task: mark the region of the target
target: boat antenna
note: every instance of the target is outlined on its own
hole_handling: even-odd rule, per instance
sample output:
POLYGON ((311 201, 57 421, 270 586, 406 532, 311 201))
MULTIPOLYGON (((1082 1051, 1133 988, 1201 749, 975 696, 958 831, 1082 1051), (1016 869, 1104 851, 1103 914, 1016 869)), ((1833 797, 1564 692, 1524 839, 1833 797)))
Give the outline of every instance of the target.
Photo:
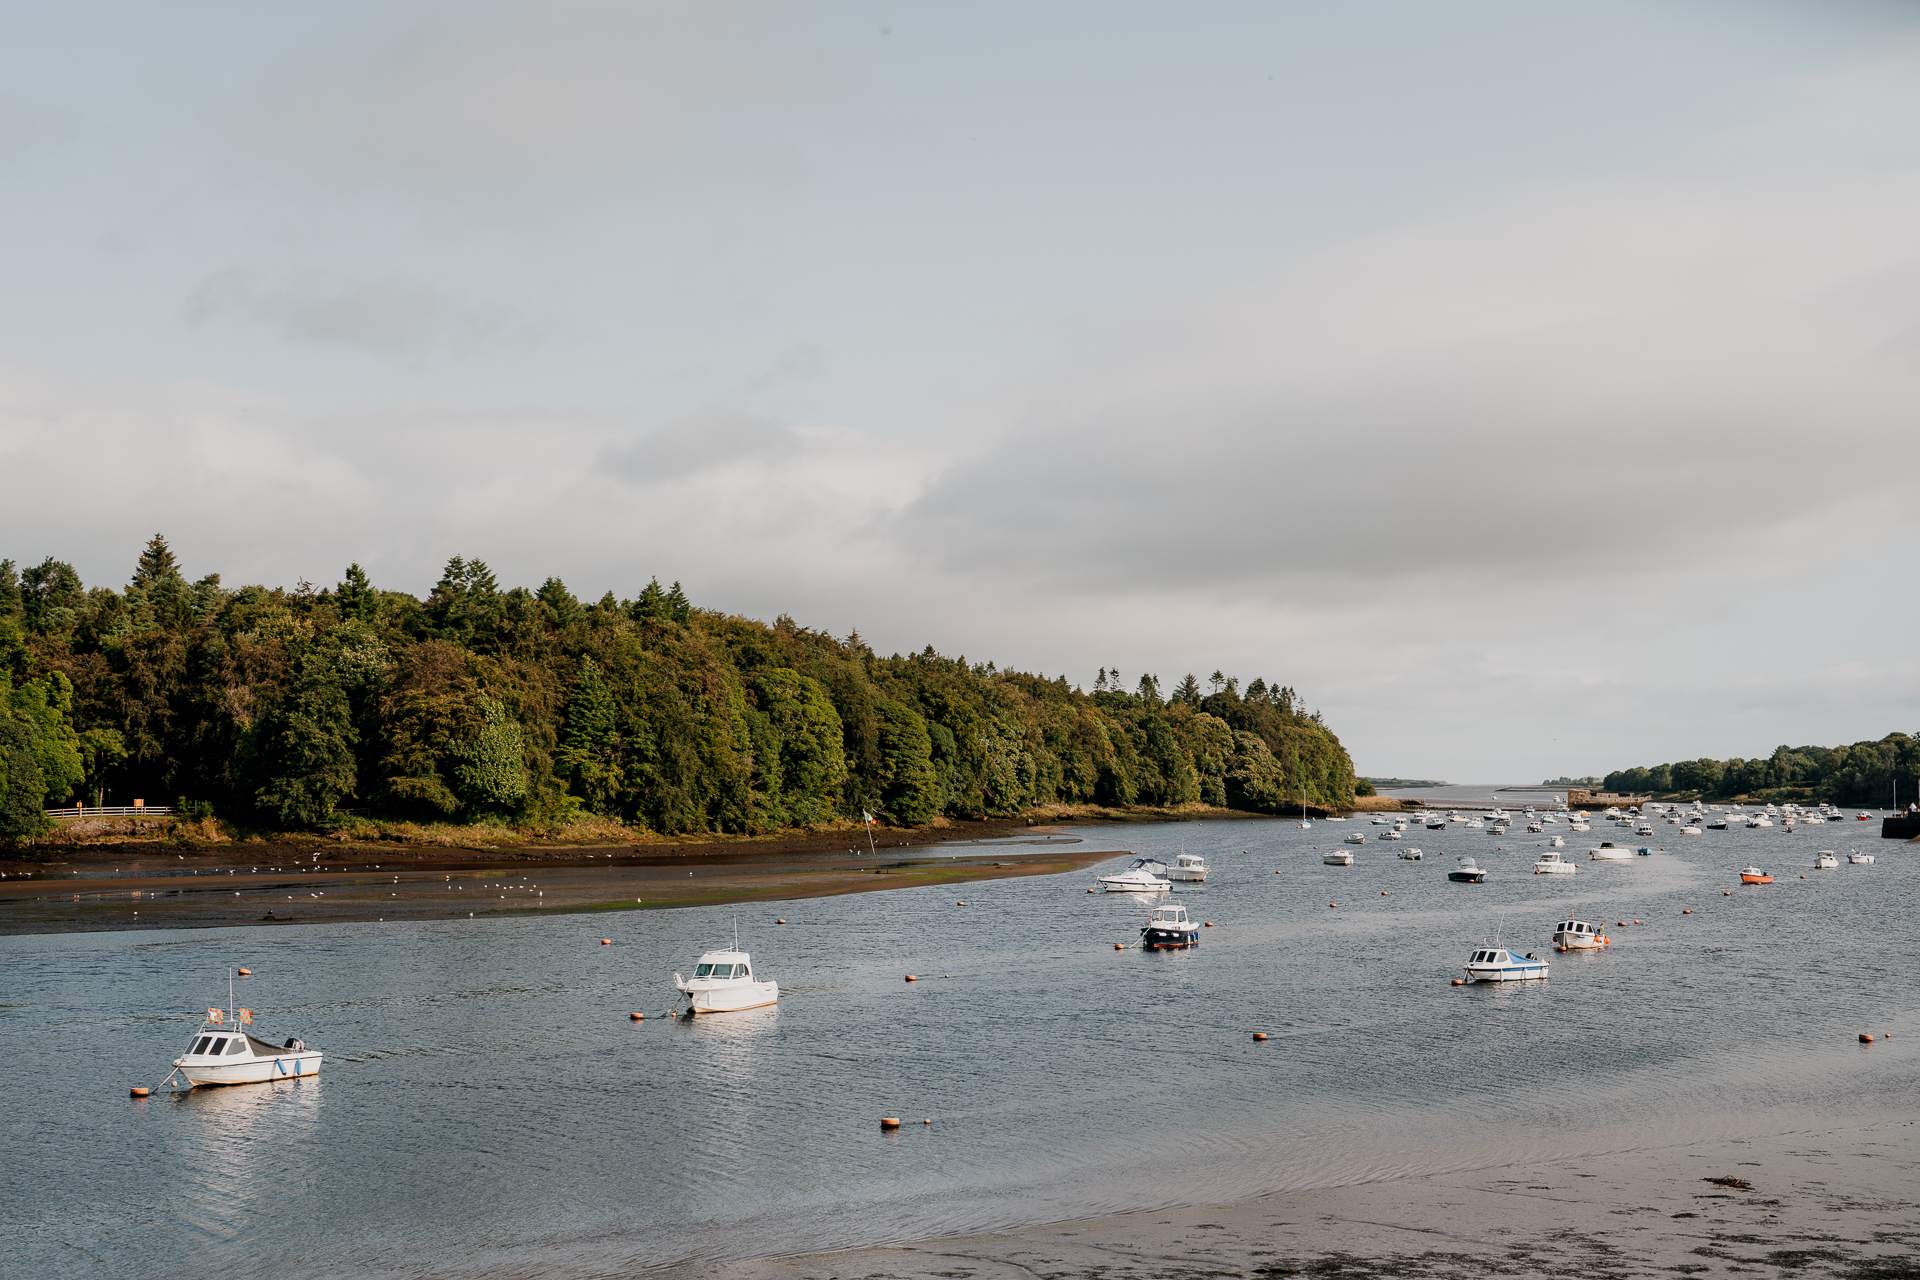
POLYGON ((738 927, 737 912, 735 912, 733 917, 734 933, 734 951, 738 952, 738 927))
POLYGON ((229 972, 229 996, 228 1017, 229 1025, 234 1025, 234 974, 230 967, 229 972))

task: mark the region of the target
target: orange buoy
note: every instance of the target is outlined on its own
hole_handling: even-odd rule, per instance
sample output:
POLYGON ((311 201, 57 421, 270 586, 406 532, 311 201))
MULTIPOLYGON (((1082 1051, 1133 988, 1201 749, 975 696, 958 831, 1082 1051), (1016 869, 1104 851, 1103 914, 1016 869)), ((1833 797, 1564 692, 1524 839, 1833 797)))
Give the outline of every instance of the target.
POLYGON ((1096 892, 1094 888, 1088 888, 1086 891, 1087 893, 1092 894, 1096 892))
POLYGON ((252 971, 248 968, 242 967, 237 970, 238 975, 243 976, 251 976, 252 971))
POLYGON ((913 982, 917 981, 916 975, 911 974, 906 974, 904 980, 907 982, 913 982))
POLYGON ((883 1117, 880 1122, 882 1129, 899 1129, 901 1121, 896 1117, 883 1117))
POLYGON ((645 1014, 637 1011, 630 1013, 630 1019, 635 1021, 644 1020, 645 1014))
POLYGON ((788 922, 784 918, 776 919, 776 923, 779 925, 784 925, 788 922))
POLYGON ((1640 920, 1636 920, 1632 923, 1639 926, 1642 922, 1640 920))
POLYGON ((1125 945, 1121 943, 1114 943, 1114 950, 1125 950, 1125 945))
POLYGON ((1723 896, 1731 896, 1731 891, 1723 891, 1723 896))
POLYGON ((1266 1041, 1269 1037, 1267 1033, 1253 1033, 1253 1039, 1256 1041, 1266 1041))
POLYGON ((931 1122, 930 1118, 923 1119, 923 1124, 930 1126, 931 1122))
POLYGON ((611 945, 611 939, 601 939, 601 945, 611 945))
POLYGON ((1381 891, 1381 896, 1388 896, 1388 891, 1381 891))
POLYGON ((150 1095, 150 1089, 143 1087, 134 1087, 130 1089, 130 1096, 139 1098, 143 1098, 150 1095))
POLYGON ((1875 1037, 1867 1033, 1860 1033, 1858 1038, 1861 1043, 1870 1044, 1875 1043, 1875 1037))
POLYGON ((1464 985, 1464 980, 1456 978, 1456 979, 1451 980, 1451 985, 1456 986, 1460 986, 1464 985))
POLYGON ((956 902, 956 906, 965 906, 966 904, 965 900, 961 900, 956 902))
POLYGON ((1330 903, 1329 905, 1330 909, 1337 909, 1337 903, 1330 903))
POLYGON ((1690 914, 1692 913, 1691 909, 1684 909, 1682 914, 1690 914))
POLYGON ((1213 927, 1213 922, 1209 921, 1204 922, 1204 927, 1213 927))

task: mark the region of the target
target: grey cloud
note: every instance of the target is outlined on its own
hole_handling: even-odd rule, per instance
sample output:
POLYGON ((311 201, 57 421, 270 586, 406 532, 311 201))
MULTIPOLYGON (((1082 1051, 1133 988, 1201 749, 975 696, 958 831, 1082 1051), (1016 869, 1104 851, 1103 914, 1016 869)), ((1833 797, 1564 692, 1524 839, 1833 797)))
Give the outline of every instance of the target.
POLYGON ((597 470, 624 479, 646 483, 683 478, 746 460, 777 462, 791 459, 800 452, 801 442, 791 429, 773 421, 726 408, 707 407, 653 429, 637 439, 603 450, 597 470))
POLYGON ((1703 246, 1662 197, 1632 192, 1584 215, 1560 206, 1489 214, 1437 231, 1350 248, 1271 282, 1091 339, 1080 354, 975 410, 974 424, 991 444, 952 466, 896 521, 895 535, 949 569, 992 569, 1036 582, 1148 591, 1204 586, 1270 594, 1303 584, 1349 591, 1574 567, 1585 573, 1647 568, 1701 570, 1861 539, 1914 518, 1891 495, 1920 464, 1920 397, 1908 343, 1920 309, 1899 285, 1920 241, 1920 188, 1897 182, 1840 196, 1861 209, 1893 203, 1860 228, 1826 206, 1755 213, 1761 234, 1741 225, 1745 203, 1707 211, 1742 233, 1703 246), (1810 219, 1824 236, 1802 243, 1810 219))
POLYGON ((272 277, 244 269, 230 269, 211 276, 189 297, 185 315, 196 324, 236 317, 267 327, 286 340, 350 348, 381 359, 416 366, 434 352, 528 347, 544 339, 545 328, 507 308, 465 300, 420 282, 394 278, 369 281, 351 281, 323 275, 272 277))
POLYGON ((482 5, 444 4, 423 21, 353 45, 297 58, 273 69, 230 114, 232 129, 256 158, 286 157, 341 175, 411 188, 511 184, 517 197, 540 191, 520 184, 659 158, 708 131, 735 110, 808 101, 831 82, 820 65, 795 52, 777 50, 770 30, 785 14, 770 3, 711 5, 682 0, 496 0, 482 5))
POLYGON ((63 113, 37 108, 11 98, 0 97, 0 158, 22 154, 37 146, 66 138, 74 131, 71 119, 63 113))

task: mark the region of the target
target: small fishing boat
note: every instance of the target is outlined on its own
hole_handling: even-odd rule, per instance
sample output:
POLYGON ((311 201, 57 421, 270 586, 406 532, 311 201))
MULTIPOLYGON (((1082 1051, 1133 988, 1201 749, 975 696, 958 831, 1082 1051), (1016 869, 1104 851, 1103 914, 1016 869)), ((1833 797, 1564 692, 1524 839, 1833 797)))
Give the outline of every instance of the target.
POLYGON ((1756 866, 1750 866, 1741 870, 1740 875, 1743 884, 1769 884, 1773 882, 1773 877, 1767 874, 1756 866))
POLYGON ((1839 865, 1838 857, 1831 851, 1823 850, 1818 852, 1813 864, 1814 869, 1837 869, 1839 865))
POLYGON ((1556 850, 1547 850, 1533 865, 1534 874, 1576 874, 1577 864, 1564 860, 1556 850))
POLYGON ((1188 882, 1205 882, 1208 872, 1204 856, 1182 853, 1176 856, 1175 864, 1166 872, 1168 880, 1188 882))
POLYGON ((1402 851, 1397 855, 1400 859, 1405 860, 1418 861, 1423 860, 1423 852, 1418 848, 1410 848, 1402 851))
POLYGON ((1505 947, 1493 946, 1475 950, 1466 967, 1468 980, 1474 982, 1498 982, 1531 979, 1544 979, 1548 977, 1548 963, 1530 954, 1521 957, 1505 947))
POLYGON ((1333 849, 1323 853, 1323 864, 1331 866, 1353 866, 1355 861, 1352 853, 1343 849, 1333 849))
POLYGON ((1763 814, 1751 817, 1745 824, 1748 829, 1771 828, 1774 824, 1768 817, 1763 814))
POLYGON ((1543 826, 1539 821, 1528 822, 1526 830, 1528 834, 1542 834, 1544 830, 1543 826))
POLYGON ((1856 852, 1850 854, 1848 862, 1855 865, 1873 865, 1875 861, 1875 855, 1856 852))
POLYGON ((1583 821, 1579 822, 1573 822, 1569 824, 1570 831, 1586 833, 1591 831, 1591 825, 1586 822, 1583 821))
POLYGON ((1703 829, 1697 825, 1689 825, 1681 827, 1681 834, 1694 835, 1703 834, 1703 829))
POLYGON ((1549 840, 1549 845, 1554 848, 1565 848, 1565 838, 1557 834, 1549 840))
POLYGON ((1343 842, 1350 844, 1363 844, 1367 841, 1364 833, 1356 831, 1345 836, 1343 842))
POLYGON ((746 1010, 776 1004, 779 992, 777 982, 759 980, 753 975, 750 954, 738 949, 737 938, 734 948, 704 952, 699 958, 694 976, 688 979, 674 973, 674 985, 688 1000, 687 1016, 746 1010))
POLYGON ((1457 867, 1447 873, 1449 881, 1468 883, 1484 883, 1488 872, 1477 867, 1475 860, 1470 856, 1462 856, 1457 859, 1457 867))
POLYGON ((1397 828, 1380 834, 1377 838, 1382 841, 1398 841, 1404 838, 1403 832, 1397 828))
POLYGON ((1616 846, 1609 842, 1604 842, 1599 846, 1588 850, 1590 860, 1629 860, 1633 855, 1630 850, 1616 846))
POLYGON ((1610 939, 1600 934, 1598 925, 1578 920, 1566 920, 1557 924, 1552 940, 1555 947, 1562 952, 1577 949, 1598 949, 1610 945, 1610 939))
POLYGON ((1177 903, 1166 903, 1154 908, 1141 932, 1142 946, 1149 949, 1187 947, 1197 945, 1201 926, 1189 918, 1186 907, 1177 903))
POLYGON ((1428 830, 1443 831, 1446 829, 1447 823, 1443 820, 1437 821, 1429 821, 1426 825, 1428 830))
POLYGON ((1109 876, 1098 877, 1097 882, 1109 892, 1155 893, 1168 891, 1172 885, 1167 877, 1168 867, 1156 859, 1142 857, 1136 859, 1127 869, 1109 876))
POLYGON ((252 1035, 253 1011, 234 1006, 231 972, 228 1008, 210 1007, 186 1052, 171 1065, 193 1086, 248 1084, 315 1076, 321 1067, 322 1052, 307 1048, 299 1038, 290 1038, 280 1047, 252 1035))

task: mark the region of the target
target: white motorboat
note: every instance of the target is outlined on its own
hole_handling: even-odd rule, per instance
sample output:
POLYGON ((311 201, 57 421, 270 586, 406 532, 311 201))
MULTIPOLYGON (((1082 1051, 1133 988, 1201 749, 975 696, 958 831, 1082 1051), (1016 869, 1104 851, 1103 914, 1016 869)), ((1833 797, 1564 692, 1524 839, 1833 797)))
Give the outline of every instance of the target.
POLYGON ((1184 904, 1166 903, 1154 908, 1141 932, 1142 947, 1147 949, 1178 948, 1198 945, 1201 925, 1191 920, 1184 904))
POLYGON ((1333 849, 1323 853, 1323 864, 1331 866, 1353 866, 1355 861, 1353 854, 1343 849, 1333 849))
POLYGON ((1466 883, 1484 883, 1488 872, 1477 867, 1475 860, 1470 856, 1462 856, 1457 859, 1457 867, 1447 873, 1450 881, 1466 883))
POLYGON ((779 992, 777 982, 757 979, 753 973, 749 954, 737 949, 737 941, 734 948, 709 951, 700 955, 693 978, 684 978, 678 973, 674 973, 674 985, 688 1000, 687 1016, 746 1010, 776 1004, 779 992))
POLYGON ((1108 876, 1098 877, 1097 882, 1109 892, 1155 893, 1168 891, 1172 886, 1167 876, 1168 868, 1156 859, 1142 857, 1137 859, 1125 870, 1108 876))
POLYGON ((1534 874, 1574 874, 1578 868, 1575 863, 1567 861, 1555 850, 1548 850, 1533 864, 1534 874))
POLYGON ((1366 841, 1366 836, 1362 833, 1356 831, 1345 836, 1343 842, 1350 844, 1364 844, 1366 841))
POLYGON ((1423 852, 1418 848, 1411 848, 1400 851, 1397 856, 1401 859, 1405 860, 1418 861, 1423 860, 1423 852))
POLYGON ((1432 820, 1425 824, 1428 830, 1442 831, 1446 829, 1447 824, 1445 820, 1432 820))
POLYGON ((1544 829, 1542 824, 1536 820, 1528 823, 1526 830, 1528 834, 1542 834, 1544 829))
POLYGON ((1633 855, 1631 850, 1615 846, 1609 841, 1603 842, 1599 847, 1588 849, 1590 860, 1629 860, 1633 855))
POLYGON ((1634 834, 1638 836, 1643 836, 1650 837, 1655 834, 1654 829, 1650 824, 1643 822, 1634 829, 1634 834))
POLYGON ((1707 824, 1707 829, 1716 830, 1725 830, 1729 829, 1730 824, 1728 820, 1724 819, 1718 819, 1707 824))
POLYGON ((1855 852, 1850 854, 1848 861, 1850 864, 1859 865, 1873 865, 1875 862, 1875 856, 1871 854, 1866 854, 1855 852))
POLYGON ((1548 963, 1530 954, 1523 957, 1504 947, 1494 946, 1475 950, 1466 967, 1468 980, 1474 982, 1498 982, 1531 979, 1543 979, 1548 977, 1548 963))
POLYGON ((1566 843, 1564 837, 1557 834, 1548 842, 1551 848, 1564 848, 1566 843))
POLYGON ((256 1037, 248 1029, 254 1020, 252 1010, 234 1007, 231 974, 229 1008, 210 1007, 186 1052, 171 1065, 193 1086, 248 1084, 316 1076, 321 1066, 322 1052, 307 1048, 299 1038, 291 1038, 279 1047, 256 1037))
POLYGON ((1703 834, 1703 829, 1697 825, 1688 825, 1681 828, 1681 834, 1692 835, 1696 835, 1703 834))
POLYGON ((1591 825, 1583 821, 1578 822, 1573 822, 1569 824, 1569 831, 1585 833, 1591 831, 1591 825))
POLYGON ((1813 864, 1814 869, 1837 869, 1840 864, 1837 857, 1832 851, 1823 850, 1818 852, 1813 864))
POLYGON ((1610 939, 1600 934, 1598 925, 1578 920, 1566 920, 1557 924, 1552 940, 1555 947, 1563 952, 1576 949, 1598 949, 1610 945, 1610 939))
POLYGON ((1381 834, 1377 838, 1383 841, 1398 841, 1404 839, 1404 834, 1400 829, 1395 829, 1381 834))
POLYGON ((1390 820, 1385 814, 1377 814, 1371 818, 1371 825, 1389 825, 1390 820))
POLYGON ((1175 864, 1166 872, 1168 880, 1188 882, 1204 882, 1207 878, 1208 868, 1204 859, 1201 855, 1182 853, 1176 856, 1175 864))
POLYGON ((1745 824, 1748 829, 1771 828, 1774 824, 1770 818, 1762 814, 1751 817, 1745 824))

